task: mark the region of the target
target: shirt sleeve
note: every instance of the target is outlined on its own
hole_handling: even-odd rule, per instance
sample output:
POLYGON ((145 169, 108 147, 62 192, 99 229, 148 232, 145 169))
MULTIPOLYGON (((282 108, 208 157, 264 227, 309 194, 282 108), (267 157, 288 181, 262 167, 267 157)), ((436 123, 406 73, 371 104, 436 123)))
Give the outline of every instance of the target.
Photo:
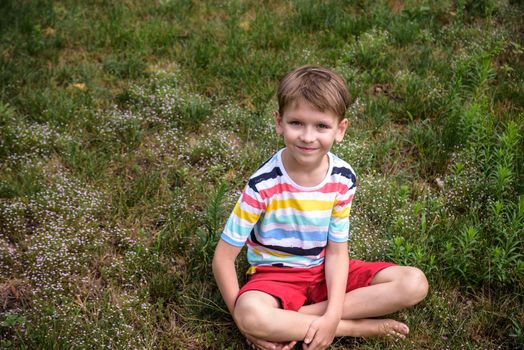
POLYGON ((224 229, 221 235, 221 239, 230 244, 238 247, 242 247, 248 238, 253 228, 265 210, 266 205, 255 185, 248 184, 245 188, 235 206, 227 221, 224 229))
POLYGON ((350 221, 349 216, 354 195, 356 191, 356 182, 354 176, 353 179, 341 184, 332 211, 328 235, 328 240, 341 243, 347 241, 349 237, 349 233, 350 221))

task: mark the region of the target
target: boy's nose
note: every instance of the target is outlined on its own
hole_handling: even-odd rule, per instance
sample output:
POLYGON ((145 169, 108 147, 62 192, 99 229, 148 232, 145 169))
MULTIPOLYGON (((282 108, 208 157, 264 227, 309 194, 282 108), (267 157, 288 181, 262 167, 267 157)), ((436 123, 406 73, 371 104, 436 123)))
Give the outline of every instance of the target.
POLYGON ((301 134, 301 141, 302 141, 306 143, 310 143, 314 141, 314 131, 309 128, 305 128, 301 134))

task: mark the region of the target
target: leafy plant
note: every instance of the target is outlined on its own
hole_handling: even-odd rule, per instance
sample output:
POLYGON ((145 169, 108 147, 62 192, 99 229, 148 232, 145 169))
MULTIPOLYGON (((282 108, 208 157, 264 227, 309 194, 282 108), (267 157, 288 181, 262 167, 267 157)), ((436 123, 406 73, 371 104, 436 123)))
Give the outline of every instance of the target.
POLYGON ((197 258, 193 260, 193 265, 200 270, 207 271, 212 259, 214 250, 219 236, 222 231, 226 213, 223 207, 223 203, 227 190, 227 183, 221 183, 209 196, 208 203, 205 210, 204 225, 204 229, 198 229, 197 234, 198 239, 196 246, 197 258))

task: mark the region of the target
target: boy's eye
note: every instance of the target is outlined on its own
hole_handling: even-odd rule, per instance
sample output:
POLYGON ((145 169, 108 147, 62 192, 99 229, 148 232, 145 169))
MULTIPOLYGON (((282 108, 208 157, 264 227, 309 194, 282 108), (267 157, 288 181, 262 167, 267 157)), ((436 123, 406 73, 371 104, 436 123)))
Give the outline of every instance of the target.
POLYGON ((322 124, 318 124, 318 127, 322 129, 329 129, 330 127, 329 125, 321 123, 322 124))
POLYGON ((289 123, 292 125, 301 125, 301 122, 297 121, 290 121, 289 123))

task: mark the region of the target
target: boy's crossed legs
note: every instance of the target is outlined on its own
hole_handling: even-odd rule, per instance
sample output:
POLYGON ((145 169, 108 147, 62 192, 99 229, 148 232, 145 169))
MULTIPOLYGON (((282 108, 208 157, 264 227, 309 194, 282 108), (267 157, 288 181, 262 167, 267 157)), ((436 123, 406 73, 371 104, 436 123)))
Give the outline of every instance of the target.
MULTIPOLYGON (((428 285, 425 275, 418 268, 397 266, 391 266, 381 270, 374 275, 369 286, 352 290, 346 294, 343 307, 342 318, 338 325, 336 332, 337 336, 367 337, 374 336, 396 336, 403 339, 410 329, 404 324, 394 320, 372 318, 389 314, 413 305, 423 300, 427 293, 428 285)), ((279 300, 271 295, 261 291, 251 290, 245 292, 238 297, 234 312, 234 317, 240 329, 243 333, 259 339, 275 342, 287 342, 304 339, 312 322, 324 313, 327 306, 327 301, 303 306, 297 312, 281 309, 279 300)))

